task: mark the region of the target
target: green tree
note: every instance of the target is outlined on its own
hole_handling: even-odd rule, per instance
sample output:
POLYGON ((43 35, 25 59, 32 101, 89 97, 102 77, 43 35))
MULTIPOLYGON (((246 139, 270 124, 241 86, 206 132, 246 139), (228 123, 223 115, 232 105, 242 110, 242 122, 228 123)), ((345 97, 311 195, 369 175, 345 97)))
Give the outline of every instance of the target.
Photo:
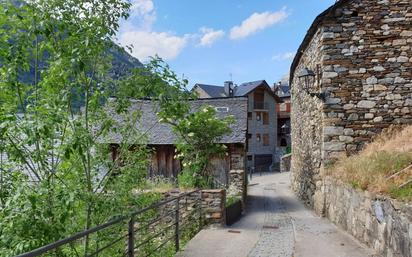
POLYGON ((179 177, 179 185, 184 187, 209 188, 214 186, 214 174, 211 174, 208 166, 211 159, 217 157, 222 157, 227 151, 226 146, 219 143, 223 136, 231 132, 229 126, 233 121, 233 117, 229 116, 223 119, 216 118, 216 110, 210 106, 204 106, 201 110, 189 114, 182 118, 173 128, 179 139, 177 145, 178 156, 182 161, 183 169, 179 177))
MULTIPOLYGON (((132 191, 144 185, 150 152, 146 148, 145 136, 135 126, 141 115, 138 110, 132 111, 130 98, 150 98, 159 103, 160 107, 159 117, 174 126, 181 139, 178 149, 186 156, 184 161, 196 163, 196 174, 208 176, 202 172, 208 155, 222 151, 215 144, 221 134, 227 132, 225 125, 214 118, 211 111, 189 114, 188 100, 193 99, 194 95, 186 90, 187 81, 179 79, 162 60, 156 57, 142 69, 137 69, 126 76, 112 79, 110 72, 112 55, 106 50, 113 47, 112 39, 117 33, 120 20, 128 17, 130 3, 124 0, 33 0, 25 2, 0 0, 0 154, 0 256, 11 256, 33 249, 104 222, 113 217, 127 213, 133 208, 139 208, 159 199, 157 194, 137 195, 132 191), (120 135, 121 140, 116 159, 111 161, 111 149, 107 146, 114 134, 120 135), (80 111, 72 105, 79 99, 85 99, 80 111), (209 142, 200 129, 216 131, 207 135, 209 142), (195 156, 188 155, 191 150, 200 152, 195 156), (29 79, 21 74, 34 74, 29 79), (196 136, 188 138, 184 135, 192 133, 196 136), (210 145, 214 150, 203 148, 210 145)), ((83 240, 83 245, 72 245, 55 252, 56 256, 90 255, 98 244, 124 232, 118 227, 94 237, 83 240)), ((123 252, 125 246, 121 244, 108 252, 106 256, 116 256, 123 252)), ((194 186, 202 186, 206 184, 195 182, 194 186)))
MULTIPOLYGON (((108 76, 111 57, 107 49, 113 46, 112 39, 117 32, 120 19, 127 18, 130 5, 128 1, 114 0, 105 1, 85 0, 35 0, 26 3, 3 1, 0 7, 0 127, 1 152, 7 154, 7 161, 1 161, 0 197, 0 256, 11 256, 57 240, 76 232, 106 221, 113 216, 128 212, 130 205, 139 206, 147 203, 146 199, 141 199, 132 194, 132 189, 142 183, 146 173, 148 151, 144 146, 144 138, 133 126, 139 117, 139 112, 129 113, 124 100, 108 102, 109 96, 126 97, 115 90, 119 81, 115 81, 108 76), (110 148, 105 141, 113 130, 118 130, 127 141, 121 143, 119 149, 120 160, 110 161, 110 148), (125 117, 120 125, 101 106, 106 103, 125 117), (80 96, 85 100, 81 112, 76 112, 72 105, 80 96), (33 74, 34 78, 26 79, 21 74, 33 74), (113 173, 118 174, 115 179, 111 179, 113 173), (131 154, 132 145, 135 151, 131 154)), ((83 247, 76 250, 85 254, 90 253, 92 245, 99 240, 85 238, 83 247)))

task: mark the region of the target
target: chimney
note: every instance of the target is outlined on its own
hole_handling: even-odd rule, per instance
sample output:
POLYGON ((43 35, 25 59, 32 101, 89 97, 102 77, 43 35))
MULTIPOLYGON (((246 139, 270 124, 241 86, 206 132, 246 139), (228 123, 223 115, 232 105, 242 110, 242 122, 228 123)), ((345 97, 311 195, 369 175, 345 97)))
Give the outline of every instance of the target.
POLYGON ((234 86, 233 81, 225 81, 224 84, 224 91, 226 96, 229 97, 233 97, 234 95, 234 86))
POLYGON ((273 90, 274 94, 278 95, 280 93, 281 87, 280 89, 282 82, 280 81, 276 83, 274 83, 273 90))

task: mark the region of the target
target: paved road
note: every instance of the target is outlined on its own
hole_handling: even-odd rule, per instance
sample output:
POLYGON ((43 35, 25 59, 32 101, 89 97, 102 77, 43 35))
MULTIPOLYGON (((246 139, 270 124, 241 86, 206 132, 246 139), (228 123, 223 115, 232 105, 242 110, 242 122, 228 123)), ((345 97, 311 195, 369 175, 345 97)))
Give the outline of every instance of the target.
POLYGON ((184 251, 176 255, 180 257, 283 257, 365 257, 374 256, 370 250, 360 244, 351 236, 341 231, 325 219, 318 217, 299 202, 289 188, 289 173, 282 173, 254 177, 248 190, 249 198, 246 210, 246 214, 240 221, 229 227, 223 228, 211 228, 203 230, 193 239, 189 242, 184 251))

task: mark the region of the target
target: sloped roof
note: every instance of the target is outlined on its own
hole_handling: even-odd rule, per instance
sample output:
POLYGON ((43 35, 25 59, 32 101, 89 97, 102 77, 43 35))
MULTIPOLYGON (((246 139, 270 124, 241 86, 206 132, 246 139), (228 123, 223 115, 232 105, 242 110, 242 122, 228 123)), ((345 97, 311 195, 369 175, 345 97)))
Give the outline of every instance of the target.
POLYGON ((260 80, 256 81, 243 83, 235 89, 235 96, 245 96, 258 87, 262 85, 268 85, 265 80, 260 80))
POLYGON ((200 88, 207 93, 210 97, 215 98, 222 97, 226 97, 225 93, 224 92, 224 88, 220 86, 212 85, 200 84, 196 84, 195 87, 199 87, 200 88))
POLYGON ((295 56, 291 66, 290 73, 290 84, 292 84, 293 79, 295 70, 304 52, 310 43, 313 37, 316 33, 319 27, 325 18, 326 17, 340 7, 348 3, 353 0, 338 0, 336 3, 317 16, 308 30, 307 34, 305 36, 295 56))
POLYGON ((281 89, 277 91, 277 95, 281 98, 291 97, 289 96, 291 96, 290 92, 290 88, 289 85, 281 85, 276 88, 281 89))
MULTIPOLYGON (((256 81, 243 83, 239 86, 235 86, 234 93, 234 97, 246 97, 247 95, 258 87, 261 86, 265 87, 271 94, 275 99, 278 102, 282 102, 282 101, 278 96, 274 94, 270 87, 265 80, 260 80, 256 81)), ((218 98, 223 97, 230 98, 225 94, 224 89, 224 88, 225 87, 212 85, 196 84, 195 87, 198 87, 205 91, 210 97, 211 98, 218 98)))
MULTIPOLYGON (((246 143, 247 121, 247 106, 248 102, 246 97, 236 97, 234 98, 204 99, 190 101, 191 112, 194 112, 201 109, 206 106, 219 107, 225 107, 216 112, 217 117, 222 118, 232 115, 234 118, 234 123, 229 127, 233 130, 229 135, 225 135, 219 143, 246 143)), ((157 102, 148 100, 134 100, 130 111, 140 110, 142 115, 140 120, 136 123, 136 127, 139 131, 147 136, 149 146, 150 145, 172 145, 176 143, 177 138, 173 132, 170 125, 160 122, 157 113, 160 110, 157 102)), ((109 137, 110 143, 120 143, 122 140, 121 135, 113 133, 109 137)), ((115 119, 121 124, 121 116, 112 113, 115 119)))

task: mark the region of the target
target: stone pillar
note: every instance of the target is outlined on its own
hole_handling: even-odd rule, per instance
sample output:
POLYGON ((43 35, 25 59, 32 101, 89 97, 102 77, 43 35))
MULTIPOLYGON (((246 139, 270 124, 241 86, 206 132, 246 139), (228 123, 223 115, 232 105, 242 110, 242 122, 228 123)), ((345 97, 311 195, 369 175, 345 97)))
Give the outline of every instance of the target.
POLYGON ((246 175, 244 170, 231 170, 229 173, 229 182, 228 195, 231 196, 237 196, 241 197, 243 208, 246 198, 247 194, 246 187, 246 175))

